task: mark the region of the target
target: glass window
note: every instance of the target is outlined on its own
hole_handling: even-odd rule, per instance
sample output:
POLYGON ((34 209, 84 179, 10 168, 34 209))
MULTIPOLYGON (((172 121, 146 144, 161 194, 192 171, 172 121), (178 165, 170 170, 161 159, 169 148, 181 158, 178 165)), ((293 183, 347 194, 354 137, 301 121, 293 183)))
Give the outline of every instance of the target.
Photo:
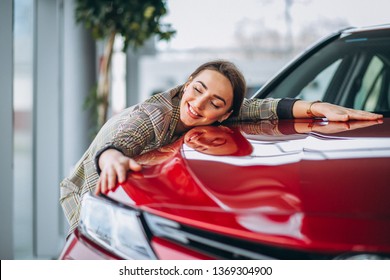
POLYGON ((14 213, 14 237, 15 259, 31 259, 33 254, 33 242, 32 238, 33 234, 33 177, 32 173, 33 167, 33 123, 32 119, 33 105, 33 88, 32 84, 33 74, 32 58, 33 54, 33 0, 14 0, 14 109, 14 213))
POLYGON ((381 60, 374 56, 368 67, 363 79, 361 88, 360 89, 356 96, 354 107, 358 109, 368 110, 371 111, 375 110, 378 100, 380 93, 381 85, 383 81, 383 77, 382 76, 384 72, 384 64, 381 60))
POLYGON ((364 34, 365 37, 350 38, 347 36, 331 42, 307 58, 299 60, 288 70, 288 74, 281 80, 275 82, 257 96, 261 98, 268 97, 280 98, 287 97, 299 98, 309 100, 321 100, 356 109, 385 112, 390 110, 390 40, 384 34, 377 37, 375 32, 371 34, 364 34))
POLYGON ((337 60, 337 61, 333 63, 322 71, 302 89, 300 93, 298 94, 297 98, 309 100, 323 100, 326 90, 328 87, 331 81, 333 76, 339 65, 341 61, 342 60, 337 60))

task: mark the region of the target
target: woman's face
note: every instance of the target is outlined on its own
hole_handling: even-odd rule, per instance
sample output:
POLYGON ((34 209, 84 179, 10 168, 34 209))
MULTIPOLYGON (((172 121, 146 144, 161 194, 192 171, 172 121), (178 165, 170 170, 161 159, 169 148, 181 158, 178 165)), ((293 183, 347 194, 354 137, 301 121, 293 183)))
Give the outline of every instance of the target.
POLYGON ((218 121, 222 121, 226 119, 230 116, 233 99, 233 89, 229 80, 223 75, 216 71, 210 70, 204 70, 201 72, 185 85, 183 96, 180 105, 180 119, 185 127, 190 127, 202 125, 208 125, 218 121))
POLYGON ((235 153, 238 149, 237 143, 233 137, 233 131, 227 127, 221 126, 201 126, 194 128, 185 134, 184 141, 186 145, 198 151, 206 154, 215 155, 230 155, 235 153))

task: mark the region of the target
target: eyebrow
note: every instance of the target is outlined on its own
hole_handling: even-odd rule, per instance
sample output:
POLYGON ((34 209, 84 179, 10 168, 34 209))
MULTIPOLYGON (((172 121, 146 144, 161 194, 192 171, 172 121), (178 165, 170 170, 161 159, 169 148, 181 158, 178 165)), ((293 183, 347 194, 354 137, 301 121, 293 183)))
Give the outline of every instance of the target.
MULTIPOLYGON (((213 98, 214 97, 222 101, 226 106, 226 101, 221 97, 215 94, 213 94, 213 98)), ((197 82, 196 80, 196 82, 201 84, 207 91, 208 89, 208 88, 203 82, 198 80, 197 82)))

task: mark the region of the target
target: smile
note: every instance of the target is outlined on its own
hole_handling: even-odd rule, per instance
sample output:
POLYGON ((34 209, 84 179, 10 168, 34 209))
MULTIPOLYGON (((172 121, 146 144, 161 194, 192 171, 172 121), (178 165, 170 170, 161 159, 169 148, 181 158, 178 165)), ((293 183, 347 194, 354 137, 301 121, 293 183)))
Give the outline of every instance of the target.
POLYGON ((188 110, 190 114, 190 115, 194 115, 196 117, 201 117, 201 115, 196 112, 191 106, 188 102, 188 110))

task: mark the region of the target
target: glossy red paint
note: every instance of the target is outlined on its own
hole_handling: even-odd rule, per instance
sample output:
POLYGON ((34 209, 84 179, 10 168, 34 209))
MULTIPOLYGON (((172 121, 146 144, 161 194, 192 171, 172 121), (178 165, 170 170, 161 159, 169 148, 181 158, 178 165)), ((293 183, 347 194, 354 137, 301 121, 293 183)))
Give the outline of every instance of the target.
POLYGON ((154 237, 151 242, 152 247, 157 254, 158 259, 167 260, 209 260, 214 259, 208 256, 178 245, 163 239, 156 237, 154 237))
MULTIPOLYGON (((383 124, 335 134, 310 133, 300 134, 270 135, 270 131, 294 132, 294 122, 281 122, 277 124, 264 123, 252 124, 249 128, 244 125, 234 133, 245 134, 253 147, 252 155, 245 156, 215 156, 199 152, 180 142, 163 161, 149 165, 145 161, 143 171, 130 174, 126 183, 118 186, 116 190, 108 194, 110 198, 139 209, 180 223, 205 230, 264 244, 300 250, 335 253, 352 252, 390 252, 390 209, 387 204, 390 193, 388 174, 390 159, 390 119, 385 119, 383 124)), ((154 237, 150 243, 160 259, 206 259, 210 257, 183 247, 162 238, 154 237)), ((73 239, 70 247, 80 243, 79 239, 73 239)), ((76 249, 69 249, 74 256, 76 249)), ((90 246, 88 250, 97 250, 90 246)))
POLYGON ((77 229, 69 236, 63 250, 60 255, 58 259, 65 260, 118 260, 118 257, 108 252, 96 244, 92 242, 86 238, 80 235, 77 229))
MULTIPOLYGON (((313 249, 331 248, 332 242, 335 249, 344 250, 358 244, 365 244, 369 247, 377 245, 386 247, 389 251, 390 239, 390 226, 389 222, 390 210, 387 206, 387 198, 390 194, 387 177, 387 172, 390 161, 389 157, 377 158, 346 158, 315 160, 298 159, 295 163, 271 165, 258 164, 255 158, 262 155, 253 154, 250 163, 246 166, 238 166, 234 164, 190 159, 183 160, 179 155, 172 160, 157 177, 148 176, 147 183, 143 181, 131 181, 122 187, 133 194, 142 189, 142 195, 147 194, 149 201, 138 200, 140 206, 148 210, 179 221, 217 231, 218 226, 224 227, 218 231, 243 236, 251 236, 255 231, 247 228, 257 227, 253 225, 242 226, 238 221, 245 219, 240 216, 251 216, 257 224, 265 223, 252 238, 267 242, 278 243, 281 238, 284 244, 304 246, 313 249), (321 223, 330 219, 334 221, 331 230, 315 230, 323 227, 321 223), (370 228, 370 231, 355 228, 356 223, 365 228, 370 228), (356 232, 352 237, 346 233, 350 227, 351 232, 356 232), (291 229, 291 220, 295 220, 295 229, 291 229), (338 242, 333 241, 336 234, 338 242), (266 232, 270 227, 274 231, 266 232), (230 177, 225 174, 235 174, 230 177), (230 217, 224 219, 220 216, 230 217)), ((345 132, 337 141, 347 141, 345 132)), ((361 129, 361 137, 366 137, 367 130, 361 129)), ((388 123, 376 127, 382 131, 388 123)), ((372 139, 373 150, 376 140, 372 139)), ((336 141, 334 135, 329 141, 336 141)), ((304 145, 299 153, 303 155, 304 145)), ((374 129, 370 127, 369 134, 374 129)))

